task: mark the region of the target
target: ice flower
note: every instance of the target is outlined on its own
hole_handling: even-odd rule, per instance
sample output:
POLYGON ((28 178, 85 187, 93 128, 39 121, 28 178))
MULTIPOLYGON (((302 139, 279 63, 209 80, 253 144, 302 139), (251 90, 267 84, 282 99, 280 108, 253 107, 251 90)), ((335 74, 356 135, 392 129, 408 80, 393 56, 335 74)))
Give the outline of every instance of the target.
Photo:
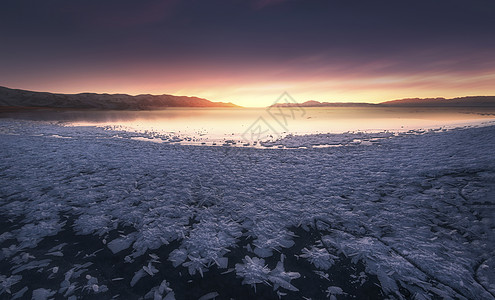
POLYGON ((327 294, 327 298, 332 299, 330 300, 338 299, 334 296, 337 295, 343 295, 345 294, 341 288, 336 286, 331 286, 326 289, 327 294))
POLYGON ((280 287, 293 291, 297 291, 299 290, 290 283, 291 279, 296 279, 300 277, 300 274, 296 272, 286 272, 283 265, 284 257, 282 254, 281 259, 277 264, 276 269, 270 270, 265 263, 264 259, 256 257, 250 258, 252 257, 246 256, 243 260, 243 264, 236 264, 235 269, 237 275, 244 278, 242 284, 250 284, 256 291, 256 283, 263 283, 267 285, 273 285, 275 291, 280 287))
POLYGON ((274 285, 274 290, 277 290, 279 286, 288 290, 293 291, 300 291, 295 287, 289 282, 293 279, 296 279, 300 277, 300 274, 296 272, 286 272, 283 265, 283 258, 284 256, 282 254, 281 260, 277 264, 276 268, 270 272, 269 279, 274 285))
POLYGON ((304 248, 302 249, 302 253, 304 253, 299 256, 305 258, 317 268, 323 270, 328 270, 334 264, 337 257, 332 255, 328 252, 326 248, 318 248, 313 245, 310 249, 304 248))
POLYGON ((236 274, 243 278, 242 284, 248 284, 252 286, 256 291, 256 283, 264 283, 268 284, 268 277, 270 273, 270 270, 265 263, 264 259, 261 259, 257 257, 252 257, 246 256, 243 260, 243 264, 236 264, 235 266, 236 274))
POLYGON ((190 275, 195 275, 197 270, 201 275, 203 278, 203 273, 206 269, 208 263, 208 259, 200 257, 197 257, 189 255, 189 257, 188 255, 189 261, 185 262, 183 266, 188 268, 188 271, 190 275))

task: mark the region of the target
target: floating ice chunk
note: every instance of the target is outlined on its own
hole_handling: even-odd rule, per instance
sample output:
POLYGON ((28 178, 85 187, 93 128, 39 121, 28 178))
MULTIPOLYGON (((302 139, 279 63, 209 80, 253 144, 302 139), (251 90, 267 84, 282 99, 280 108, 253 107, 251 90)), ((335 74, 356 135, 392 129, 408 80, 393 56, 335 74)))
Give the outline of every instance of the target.
MULTIPOLYGON (((81 269, 90 267, 90 266, 94 264, 91 262, 87 262, 83 264, 75 264, 74 267, 75 265, 75 270, 79 270, 81 269)), ((97 250, 99 251, 95 251, 98 252, 102 250, 97 250)))
POLYGON ((319 277, 328 281, 330 281, 329 276, 329 274, 321 271, 315 270, 312 271, 319 276, 319 277))
POLYGON ((108 291, 108 289, 106 285, 101 285, 93 284, 92 287, 93 292, 96 293, 104 293, 108 291))
POLYGON ((61 284, 62 287, 59 290, 59 294, 64 293, 64 297, 68 297, 69 296, 76 290, 77 286, 77 284, 75 283, 71 283, 67 281, 64 280, 61 284))
POLYGON ((53 247, 47 251, 48 253, 52 252, 59 251, 65 246, 68 244, 66 243, 62 243, 58 245, 53 247))
POLYGON ((266 258, 272 256, 273 254, 273 250, 271 249, 265 248, 261 248, 257 247, 254 249, 254 253, 259 256, 262 257, 266 258))
POLYGON ((318 248, 313 245, 310 249, 304 248, 302 249, 302 253, 304 253, 299 256, 305 258, 317 268, 323 270, 327 270, 334 264, 337 257, 332 255, 328 252, 326 248, 318 248))
POLYGON ((327 294, 336 295, 340 295, 344 294, 343 290, 339 287, 335 286, 331 286, 327 288, 327 291, 326 289, 327 294))
POLYGON ((23 265, 14 269, 13 268, 12 274, 16 274, 26 270, 36 269, 40 269, 45 267, 49 265, 51 261, 50 259, 46 259, 38 261, 33 261, 29 263, 23 265))
POLYGON ((22 261, 26 262, 30 259, 36 258, 34 256, 29 254, 30 253, 21 253, 21 257, 22 261))
POLYGON ((172 263, 174 267, 176 267, 182 264, 187 258, 187 251, 184 249, 180 249, 182 248, 173 250, 169 256, 169 259, 172 263))
POLYGON ((165 280, 163 280, 160 285, 158 289, 159 293, 162 294, 166 292, 167 293, 173 292, 172 291, 172 290, 169 286, 170 284, 165 280))
POLYGON ((129 248, 136 239, 137 237, 137 233, 132 233, 128 235, 127 236, 118 238, 113 240, 108 243, 107 242, 107 247, 115 254, 129 248))
POLYGON ((209 293, 204 295, 197 299, 200 300, 210 300, 215 298, 220 295, 219 294, 218 292, 211 292, 209 293))
POLYGON ((91 286, 98 283, 98 279, 95 277, 90 276, 92 275, 86 275, 86 279, 88 280, 87 283, 88 286, 91 287, 93 287, 91 286))
POLYGON ((67 287, 70 285, 70 281, 68 280, 63 280, 60 285, 62 290, 63 288, 64 290, 68 288, 67 287))
POLYGON ((337 300, 336 294, 337 295, 345 295, 345 294, 341 288, 336 286, 331 286, 326 289, 327 294, 327 298, 328 298, 331 300, 337 300))
POLYGON ((15 293, 11 299, 12 300, 18 299, 23 297, 26 292, 28 291, 28 287, 26 286, 27 287, 23 287, 22 289, 15 293))
POLYGON ((74 273, 75 268, 73 268, 69 270, 65 273, 65 281, 69 281, 72 277, 74 273))
POLYGON ((61 136, 56 134, 54 134, 47 137, 57 138, 66 139, 71 139, 72 137, 61 136))
POLYGON ((137 137, 132 137, 130 138, 131 140, 142 141, 158 143, 163 143, 164 141, 162 139, 158 138, 153 138, 137 137))
POLYGON ((11 292, 10 288, 14 285, 18 283, 22 278, 22 276, 20 275, 14 275, 9 277, 3 276, 5 275, 0 275, 0 295, 4 294, 5 293, 11 294, 11 292))
POLYGON ((151 253, 148 255, 152 258, 152 262, 159 262, 159 258, 158 255, 151 253))
POLYGON ((146 272, 142 269, 141 269, 136 272, 131 281, 130 284, 131 287, 134 287, 137 282, 143 277, 146 276, 146 272))
POLYGON ((150 261, 147 266, 143 266, 143 270, 151 276, 154 276, 157 272, 158 274, 158 271, 151 263, 150 261))
POLYGON ((55 295, 56 291, 53 291, 49 289, 40 288, 35 290, 34 290, 32 294, 32 300, 47 300, 51 297, 55 295))
POLYGON ((97 253, 104 250, 102 247, 101 249, 97 250, 90 254, 86 254, 84 257, 84 258, 95 257, 97 253))
POLYGON ((277 290, 279 286, 288 290, 293 291, 298 291, 298 289, 291 284, 290 281, 294 279, 300 278, 300 274, 296 272, 286 272, 283 265, 283 254, 281 260, 281 261, 278 262, 276 268, 271 271, 268 277, 268 278, 274 285, 274 290, 277 290))
POLYGON ((0 244, 7 240, 15 238, 13 234, 9 232, 5 232, 0 235, 0 244))
POLYGON ((173 291, 169 293, 162 299, 165 300, 173 300, 177 299, 175 298, 175 294, 173 291))
POLYGON ((144 299, 151 299, 158 300, 169 299, 173 299, 175 300, 175 296, 173 290, 169 287, 169 283, 165 280, 163 280, 160 285, 152 288, 144 297, 144 299), (165 293, 166 297, 163 297, 165 293))
POLYGON ((162 295, 158 292, 156 287, 153 287, 149 292, 145 294, 143 298, 146 299, 162 300, 162 295))
POLYGON ((2 248, 2 253, 0 253, 0 259, 7 258, 8 258, 16 254, 20 249, 18 246, 13 244, 7 248, 2 248))
POLYGON ((220 268, 224 269, 228 267, 228 258, 224 257, 220 257, 220 258, 215 259, 215 261, 219 268, 220 268))
POLYGON ((107 291, 108 291, 108 289, 106 285, 99 285, 98 283, 98 279, 88 274, 84 277, 87 279, 87 283, 86 284, 82 289, 84 291, 88 291, 91 293, 103 293, 107 291))
POLYGON ((189 261, 183 263, 183 266, 188 268, 188 271, 191 276, 196 274, 197 270, 203 278, 203 272, 207 269, 206 267, 209 261, 205 258, 188 255, 189 261))
POLYGON ((56 252, 51 252, 46 254, 46 255, 55 256, 62 257, 65 255, 60 251, 54 251, 56 252))

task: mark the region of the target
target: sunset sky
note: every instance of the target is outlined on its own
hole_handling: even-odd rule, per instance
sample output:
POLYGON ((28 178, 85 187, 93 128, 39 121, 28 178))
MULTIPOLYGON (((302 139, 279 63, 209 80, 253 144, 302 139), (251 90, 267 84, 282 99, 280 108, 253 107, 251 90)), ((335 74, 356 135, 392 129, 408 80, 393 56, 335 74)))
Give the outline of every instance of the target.
POLYGON ((231 102, 244 106, 268 106, 286 90, 299 102, 310 100, 337 102, 374 102, 411 97, 452 97, 472 95, 495 95, 495 1, 477 0, 356 1, 352 0, 325 1, 315 0, 232 0, 228 1, 124 0, 99 1, 93 0, 8 0, 2 2, 0 13, 0 85, 13 88, 66 93, 95 92, 139 94, 146 93, 196 96, 215 101, 231 102))

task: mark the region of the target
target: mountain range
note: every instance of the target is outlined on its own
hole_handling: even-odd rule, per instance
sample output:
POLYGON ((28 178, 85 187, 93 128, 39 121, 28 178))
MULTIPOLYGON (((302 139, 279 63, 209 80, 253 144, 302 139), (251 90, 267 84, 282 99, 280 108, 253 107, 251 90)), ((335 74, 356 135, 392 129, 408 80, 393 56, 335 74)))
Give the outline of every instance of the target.
POLYGON ((444 98, 409 98, 389 101, 378 103, 350 102, 321 102, 312 100, 301 103, 278 103, 271 106, 277 107, 297 107, 295 106, 304 107, 374 107, 378 106, 383 107, 495 107, 495 96, 470 96, 466 97, 461 97, 448 99, 444 98))
POLYGON ((167 95, 154 95, 146 94, 133 96, 125 94, 101 94, 91 93, 69 94, 63 94, 44 92, 38 92, 0 87, 0 107, 30 107, 84 109, 119 110, 150 110, 171 107, 239 107, 233 103, 213 102, 206 99, 195 97, 167 95))
MULTIPOLYGON (((90 93, 66 94, 43 92, 38 92, 16 89, 12 89, 0 86, 0 107, 19 108, 54 108, 77 109, 120 110, 148 110, 161 109, 169 107, 218 107, 233 108, 240 107, 232 103, 216 102, 205 99, 196 97, 167 95, 168 94, 158 95, 144 94, 135 96, 124 94, 104 94, 90 93)), ((395 100, 378 103, 350 102, 321 102, 312 100, 301 103, 278 103, 271 106, 276 107, 374 107, 378 106, 385 107, 495 107, 495 96, 469 96, 448 99, 444 98, 411 98, 395 100)))

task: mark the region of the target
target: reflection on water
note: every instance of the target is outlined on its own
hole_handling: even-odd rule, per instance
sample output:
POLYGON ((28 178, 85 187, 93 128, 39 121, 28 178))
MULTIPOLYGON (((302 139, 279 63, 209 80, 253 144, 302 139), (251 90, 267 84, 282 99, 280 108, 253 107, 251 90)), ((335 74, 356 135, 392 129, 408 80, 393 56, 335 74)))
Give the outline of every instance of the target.
POLYGON ((403 131, 479 124, 484 121, 495 120, 495 108, 394 108, 388 107, 338 108, 329 107, 325 108, 304 108, 304 111, 293 111, 289 108, 271 110, 272 114, 268 113, 266 109, 244 108, 173 108, 156 111, 67 111, 44 110, 10 113, 1 113, 0 117, 19 118, 23 119, 61 122, 76 126, 86 125, 107 126, 114 126, 128 131, 170 133, 182 136, 201 137, 205 140, 240 139, 245 132, 253 129, 253 125, 265 136, 274 136, 287 134, 338 133, 350 131, 361 131, 376 132, 385 130, 394 131, 403 131))

